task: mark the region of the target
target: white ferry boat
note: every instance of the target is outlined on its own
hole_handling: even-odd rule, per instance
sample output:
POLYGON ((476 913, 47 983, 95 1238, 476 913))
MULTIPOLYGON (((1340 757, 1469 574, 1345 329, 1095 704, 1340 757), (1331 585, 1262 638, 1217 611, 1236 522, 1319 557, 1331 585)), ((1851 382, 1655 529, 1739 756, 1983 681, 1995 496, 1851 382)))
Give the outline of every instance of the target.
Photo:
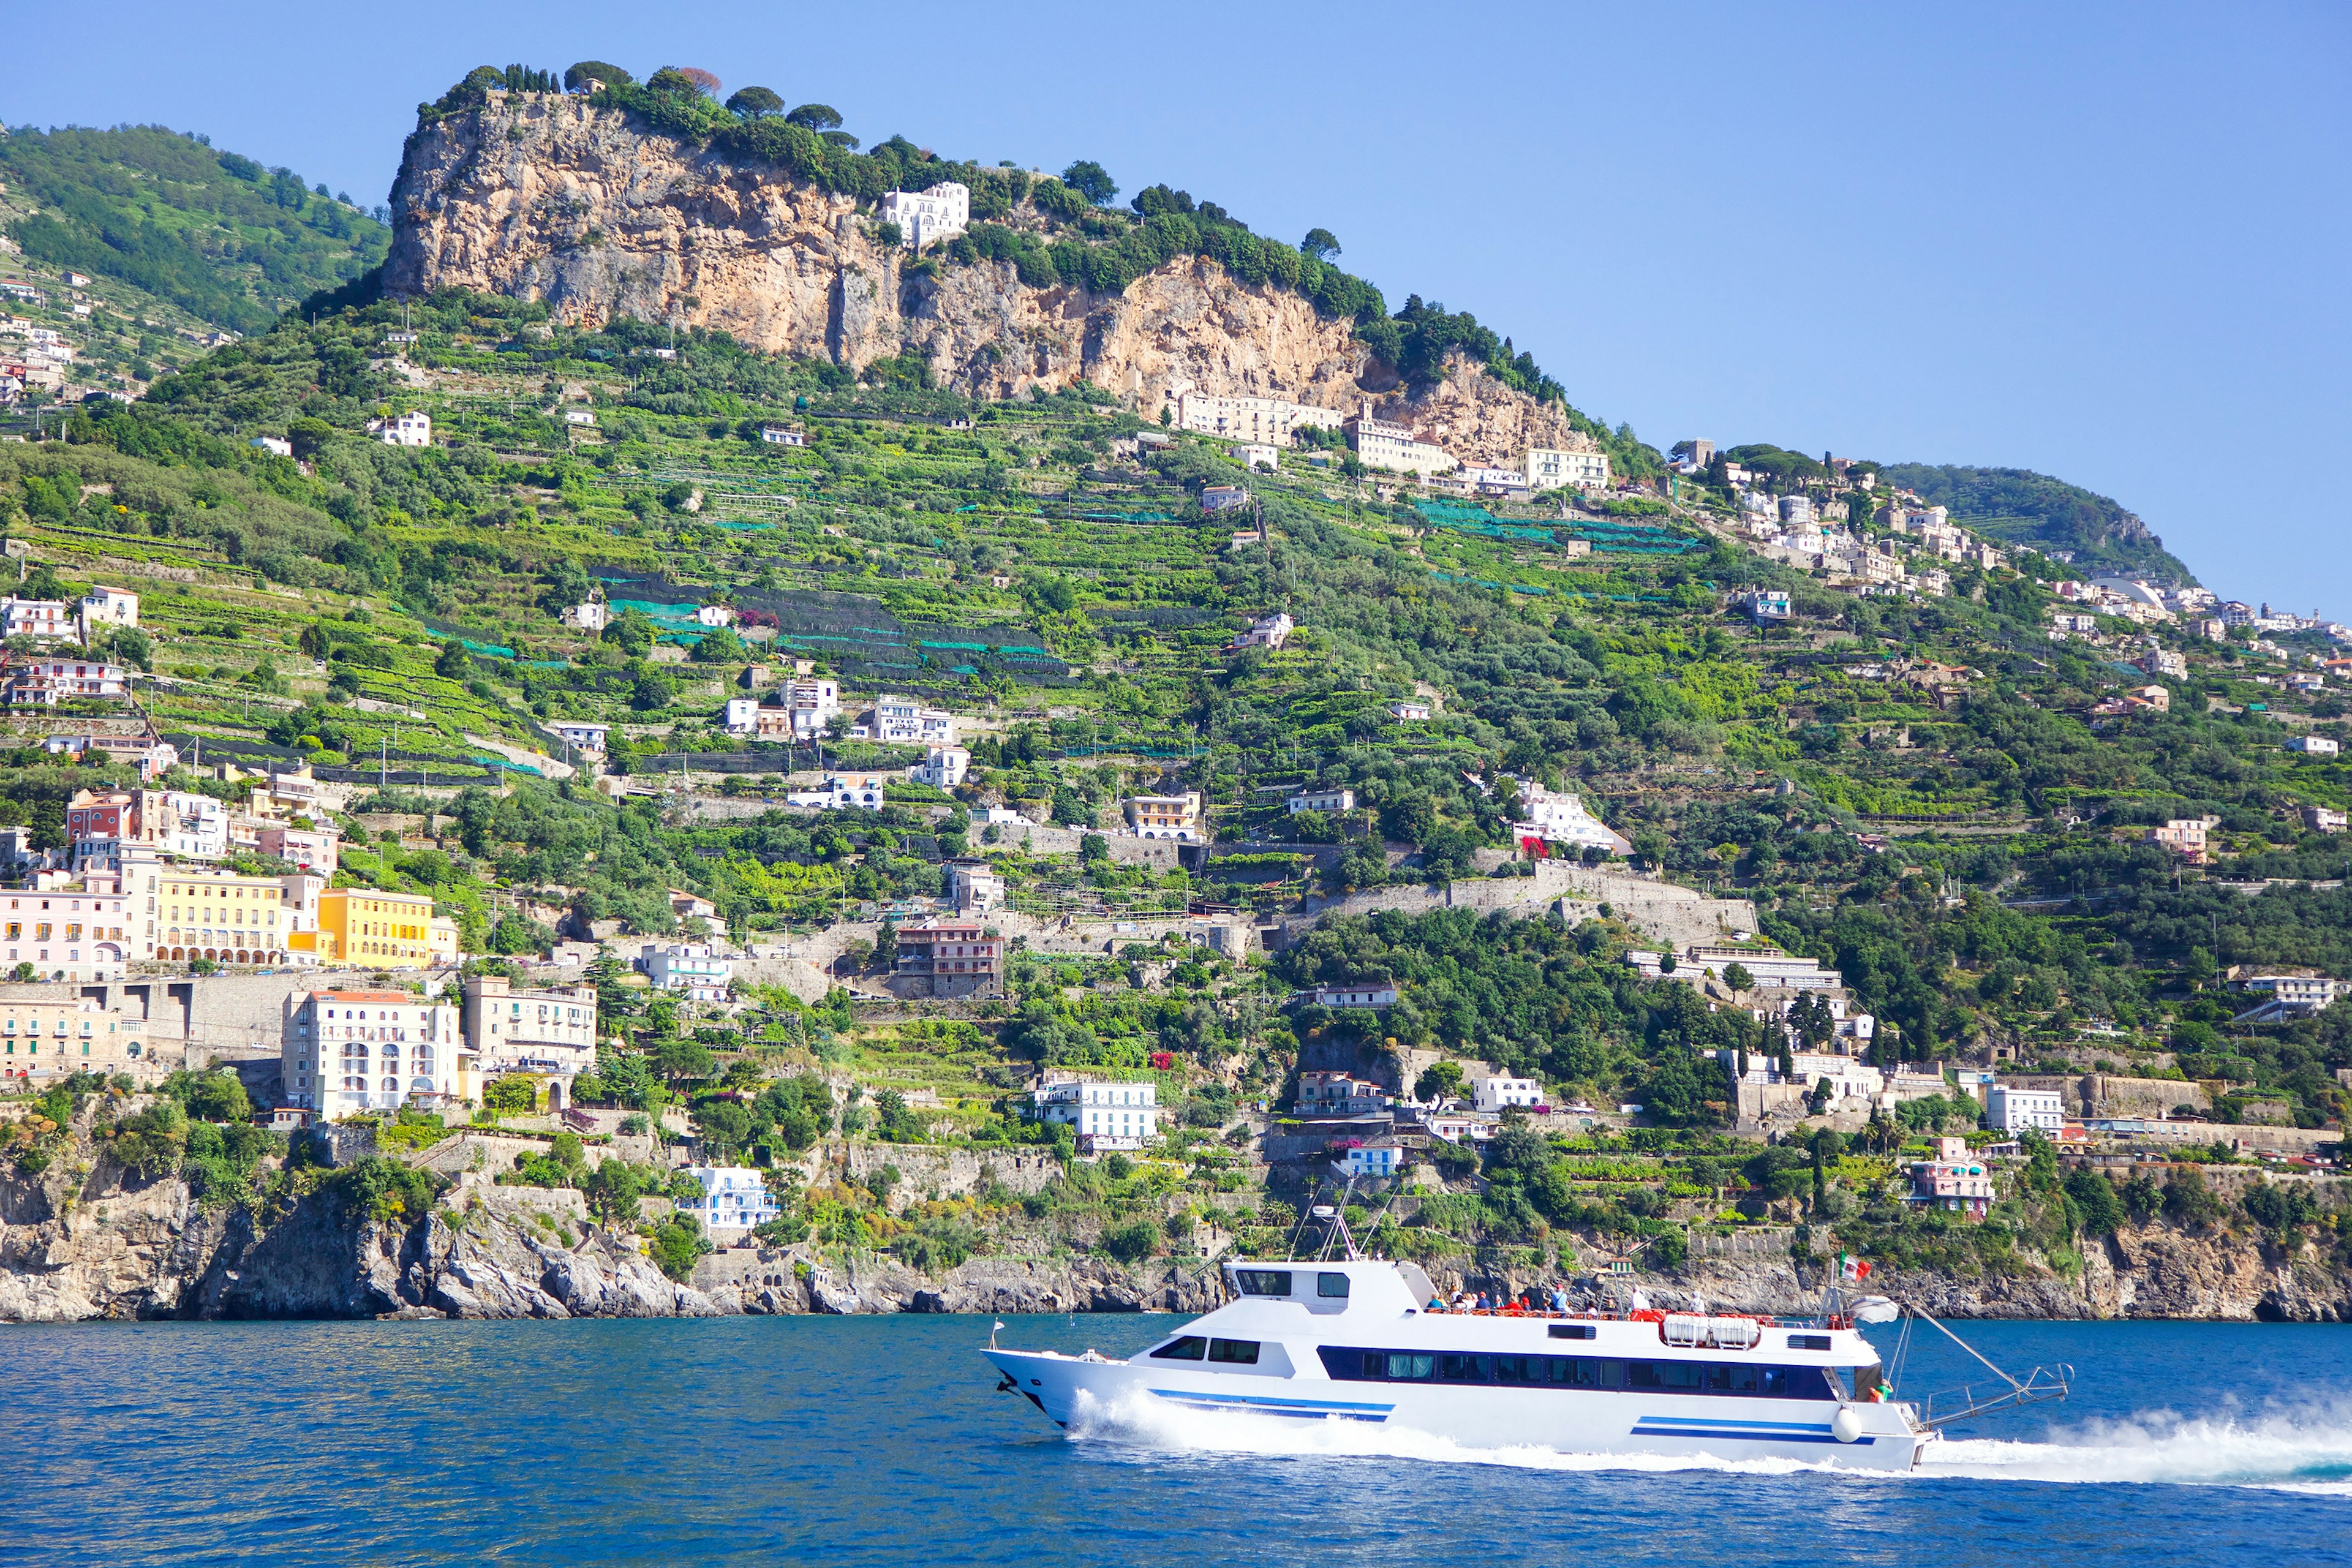
MULTIPOLYGON (((1395 1426, 1485 1448, 1524 1445, 1584 1454, 1790 1459, 1879 1469, 1910 1469, 1939 1425, 1891 1396, 1878 1353, 1843 1310, 1810 1321, 1633 1310, 1621 1314, 1444 1310, 1426 1275, 1413 1263, 1360 1259, 1231 1262, 1223 1269, 1234 1300, 1127 1360, 997 1348, 992 1335, 986 1357, 1004 1375, 1000 1389, 1023 1394, 1059 1426, 1140 1396, 1191 1409, 1395 1426)), ((1894 1319, 1895 1304, 1874 1297, 1852 1308, 1869 1322, 1894 1319)))

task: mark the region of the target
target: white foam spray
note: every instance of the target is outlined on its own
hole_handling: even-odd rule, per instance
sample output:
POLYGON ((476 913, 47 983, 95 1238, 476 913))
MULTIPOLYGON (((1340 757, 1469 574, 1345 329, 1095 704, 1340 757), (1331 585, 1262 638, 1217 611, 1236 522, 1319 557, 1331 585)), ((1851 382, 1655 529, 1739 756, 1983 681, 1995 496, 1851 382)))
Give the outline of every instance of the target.
POLYGON ((1936 1478, 2016 1483, 2250 1486, 2352 1497, 2352 1405, 2268 1408, 2255 1415, 2231 1410, 2194 1417, 2159 1411, 2057 1429, 2039 1443, 1978 1438, 1932 1442, 1914 1472, 1859 1469, 1786 1458, 1734 1460, 1709 1457, 1575 1453, 1534 1446, 1481 1447, 1395 1425, 1302 1419, 1186 1408, 1134 1390, 1102 1402, 1082 1394, 1067 1434, 1075 1440, 1109 1443, 1150 1451, 1286 1458, 1363 1458, 1498 1466, 1559 1472, 1665 1472, 1693 1470, 1767 1476, 1812 1472, 1870 1484, 1936 1478))

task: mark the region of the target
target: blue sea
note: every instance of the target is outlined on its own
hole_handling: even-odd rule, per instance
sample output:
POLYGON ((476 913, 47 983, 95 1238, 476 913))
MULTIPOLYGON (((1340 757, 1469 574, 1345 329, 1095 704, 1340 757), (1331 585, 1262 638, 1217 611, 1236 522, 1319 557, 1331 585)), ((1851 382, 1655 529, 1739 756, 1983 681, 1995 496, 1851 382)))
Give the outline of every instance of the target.
MULTIPOLYGON (((902 1317, 486 1324, 340 1322, 40 1326, 0 1330, 0 1563, 326 1563, 1291 1564, 2258 1564, 2352 1563, 2352 1327, 2145 1323, 1973 1325, 1960 1331, 2003 1365, 2071 1361, 2079 1373, 2072 1400, 1982 1422, 1920 1474, 1874 1477, 1794 1466, 1664 1465, 1539 1450, 1482 1451, 1383 1430, 1176 1413, 1143 1426, 1066 1435, 995 1383, 979 1356, 986 1319, 902 1317)), ((1166 1316, 1011 1319, 1004 1343, 1127 1354, 1172 1326, 1166 1316)), ((1938 1336, 1916 1330, 1902 1392, 1912 1397, 1984 1375, 1938 1336)))

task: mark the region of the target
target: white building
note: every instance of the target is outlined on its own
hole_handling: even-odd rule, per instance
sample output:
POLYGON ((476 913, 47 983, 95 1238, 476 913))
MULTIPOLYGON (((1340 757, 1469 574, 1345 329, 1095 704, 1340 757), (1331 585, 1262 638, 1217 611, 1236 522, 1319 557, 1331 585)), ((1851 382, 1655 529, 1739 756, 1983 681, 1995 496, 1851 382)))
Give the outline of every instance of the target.
POLYGON ((288 1104, 330 1118, 360 1110, 394 1109, 419 1099, 439 1103, 460 1099, 458 1009, 403 991, 299 991, 285 1000, 280 1072, 288 1104))
POLYGON ((1244 444, 1245 450, 1292 447, 1294 432, 1304 427, 1332 428, 1341 426, 1344 417, 1336 410, 1271 397, 1240 395, 1222 396, 1208 395, 1188 386, 1174 393, 1177 408, 1175 426, 1180 428, 1244 444))
POLYGON ((805 433, 800 427, 764 423, 761 427, 761 437, 763 443, 796 447, 805 447, 805 433))
POLYGON ((410 412, 381 419, 371 419, 367 426, 368 433, 378 436, 384 444, 413 447, 423 447, 431 446, 431 423, 429 416, 422 412, 410 412))
POLYGON ((1005 882, 983 862, 975 860, 950 861, 947 867, 946 889, 952 907, 959 914, 982 915, 992 911, 1003 903, 1005 896, 1005 882))
POLYGON ((679 1211, 694 1217, 714 1245, 724 1246, 743 1239, 758 1226, 779 1216, 778 1200, 767 1189, 761 1171, 747 1167, 689 1166, 684 1173, 699 1189, 699 1196, 679 1202, 679 1211))
POLYGON ((877 700, 868 723, 851 726, 851 738, 870 739, 884 744, 937 746, 952 746, 957 744, 959 720, 956 715, 923 706, 905 696, 885 694, 877 700))
POLYGON ((696 616, 698 625, 706 627, 715 628, 733 626, 739 618, 739 613, 734 606, 719 604, 698 605, 696 616))
POLYGON ((600 633, 609 624, 609 606, 602 601, 589 600, 576 605, 568 606, 562 611, 562 621, 566 626, 600 633))
POLYGON ((646 974, 654 989, 685 995, 694 1001, 723 1001, 731 984, 731 961, 716 955, 708 944, 664 944, 646 943, 635 965, 646 974))
POLYGON ((1521 780, 1517 788, 1525 816, 1517 826, 1519 837, 1576 848, 1594 847, 1621 857, 1632 854, 1631 842, 1591 816, 1577 794, 1552 791, 1538 781, 1521 780))
POLYGON ((571 409, 564 411, 563 419, 566 426, 593 427, 597 421, 593 411, 586 409, 571 409))
POLYGON ((929 749, 924 763, 917 764, 908 770, 908 779, 943 791, 954 789, 962 784, 969 770, 971 756, 969 751, 958 746, 936 746, 929 749))
POLYGON ((1280 650, 1297 626, 1288 613, 1278 612, 1273 615, 1256 618, 1247 629, 1236 635, 1232 646, 1238 648, 1263 645, 1274 650, 1280 650))
POLYGON ((1149 1082, 1104 1082, 1072 1080, 1044 1085, 1033 1094, 1034 1114, 1037 1120, 1072 1126, 1083 1152, 1139 1148, 1157 1138, 1156 1083, 1149 1082))
POLYGON ((1475 1110, 1486 1112, 1498 1112, 1508 1107, 1531 1108, 1544 1101, 1540 1083, 1530 1079, 1496 1076, 1476 1079, 1473 1083, 1473 1105, 1475 1110))
POLYGON ((1307 812, 1344 813, 1355 810, 1355 798, 1352 789, 1307 790, 1288 798, 1286 805, 1288 814, 1294 816, 1307 812))
POLYGON ((130 695, 130 670, 89 658, 47 658, 37 656, 19 661, 10 658, 0 675, 0 704, 12 708, 52 708, 83 699, 116 699, 130 695))
POLYGON ((2314 735, 2291 737, 2284 744, 2287 751, 2311 755, 2335 755, 2340 752, 2340 743, 2333 739, 2314 735))
POLYGON ((1401 721, 1425 721, 1433 716, 1433 706, 1428 702, 1414 700, 1400 700, 1389 704, 1388 710, 1391 717, 1401 721))
POLYGON ((1488 466, 1465 466, 1456 476, 1464 483, 1477 490, 1496 493, 1528 489, 1527 477, 1521 470, 1488 466))
POLYGON ((877 205, 878 219, 899 226, 902 246, 918 250, 934 242, 964 233, 970 221, 970 188, 953 182, 942 182, 918 193, 893 191, 883 196, 877 205))
POLYGON ((1539 491, 1566 488, 1605 489, 1611 482, 1609 460, 1605 453, 1531 447, 1527 452, 1525 474, 1528 487, 1539 491))
POLYGON ((85 628, 103 625, 134 629, 139 625, 140 597, 136 593, 103 585, 95 585, 79 602, 80 616, 85 628))
POLYGON ((604 752, 609 725, 596 722, 570 721, 556 721, 550 727, 558 739, 565 744, 582 752, 601 755, 604 752))
POLYGON ((1255 469, 1278 470, 1279 463, 1278 449, 1271 444, 1256 443, 1246 443, 1235 448, 1234 454, 1246 468, 1255 469))
MULTIPOLYGON (((1678 952, 1674 975, 1690 981, 1702 975, 1719 980, 1734 963, 1748 971, 1751 990, 1822 991, 1841 989, 1843 983, 1841 972, 1822 967, 1817 960, 1769 948, 1753 948, 1690 944, 1678 952)), ((1636 950, 1625 953, 1625 962, 1651 979, 1664 973, 1662 952, 1636 950)))
POLYGON ((730 699, 725 705, 724 725, 728 733, 740 735, 757 733, 761 703, 757 698, 730 699))
POLYGON ((2054 1135, 2064 1124, 2063 1099, 2059 1091, 2035 1089, 1996 1084, 1989 1090, 1987 1103, 1987 1124, 1995 1131, 2014 1133, 2030 1129, 2054 1135))
POLYGON ((1409 1153, 1392 1142, 1379 1141, 1371 1142, 1345 1145, 1337 1151, 1332 1164, 1336 1173, 1347 1178, 1384 1179, 1397 1175, 1410 1164, 1409 1153))
POLYGON ((788 804, 822 809, 857 809, 877 811, 884 807, 888 773, 840 773, 827 778, 818 790, 788 793, 786 799, 788 804))
POLYGON ((1811 498, 1802 495, 1791 495, 1780 498, 1779 504, 1780 516, 1783 522, 1794 526, 1801 526, 1814 523, 1818 519, 1811 498))
POLYGON ((1395 1005, 1400 996, 1393 983, 1370 982, 1324 984, 1318 985, 1299 994, 1307 1004, 1334 1008, 1384 1009, 1395 1005))
POLYGON ((1459 466, 1456 459, 1441 447, 1417 440, 1411 426, 1374 418, 1368 415, 1347 419, 1345 429, 1360 461, 1367 468, 1424 476, 1446 473, 1459 466))
POLYGON ((2242 990, 2266 995, 2281 1016, 2294 1016, 2324 1011, 2342 996, 2352 994, 2352 983, 2323 976, 2270 974, 2253 976, 2241 983, 2242 990))
POLYGON ((64 601, 32 600, 12 597, 0 598, 0 635, 9 637, 26 637, 43 640, 79 640, 77 618, 64 601))
POLYGON ((283 438, 262 436, 250 438, 248 445, 252 448, 288 458, 292 456, 291 443, 283 438))
POLYGON ((820 678, 791 680, 782 687, 779 698, 791 713, 790 730, 794 738, 805 738, 823 733, 829 721, 843 710, 836 680, 820 678))

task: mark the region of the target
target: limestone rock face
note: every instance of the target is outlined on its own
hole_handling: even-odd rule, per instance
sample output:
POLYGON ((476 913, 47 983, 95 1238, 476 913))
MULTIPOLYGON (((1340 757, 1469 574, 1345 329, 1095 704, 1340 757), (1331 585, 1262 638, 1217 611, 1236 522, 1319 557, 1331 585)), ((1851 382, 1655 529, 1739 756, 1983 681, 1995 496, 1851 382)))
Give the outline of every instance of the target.
POLYGON ((435 1316, 468 1318, 703 1316, 738 1309, 667 1280, 626 1238, 583 1226, 572 1243, 494 1207, 467 1207, 453 1225, 446 1211, 388 1224, 351 1209, 335 1184, 322 1184, 264 1224, 237 1207, 205 1208, 177 1176, 143 1181, 79 1140, 47 1173, 0 1173, 0 1322, 117 1319, 435 1316))
POLYGON ((939 384, 990 399, 1089 381, 1150 418, 1186 384, 1211 394, 1276 396, 1353 413, 1373 401, 1379 416, 1411 426, 1467 463, 1518 467, 1529 445, 1591 450, 1557 407, 1541 405, 1464 363, 1437 384, 1411 393, 1357 343, 1348 321, 1322 318, 1309 300, 1279 287, 1243 284, 1210 258, 1179 258, 1115 294, 1022 285, 1009 262, 908 268, 906 252, 877 243, 854 199, 633 126, 623 113, 561 94, 494 94, 489 106, 425 125, 410 138, 393 195, 394 237, 383 277, 388 292, 422 294, 454 287, 546 302, 557 320, 594 327, 619 316, 721 331, 763 352, 826 358, 860 371, 877 359, 910 355, 927 363, 939 384))
POLYGON ((887 1258, 848 1268, 805 1247, 730 1250, 705 1258, 696 1270, 693 1285, 721 1309, 753 1313, 998 1313, 1171 1311, 1201 1314, 1221 1304, 1221 1282, 1215 1270, 1194 1264, 1173 1268, 1164 1260, 1132 1269, 1101 1258, 977 1258, 933 1278, 887 1258))

